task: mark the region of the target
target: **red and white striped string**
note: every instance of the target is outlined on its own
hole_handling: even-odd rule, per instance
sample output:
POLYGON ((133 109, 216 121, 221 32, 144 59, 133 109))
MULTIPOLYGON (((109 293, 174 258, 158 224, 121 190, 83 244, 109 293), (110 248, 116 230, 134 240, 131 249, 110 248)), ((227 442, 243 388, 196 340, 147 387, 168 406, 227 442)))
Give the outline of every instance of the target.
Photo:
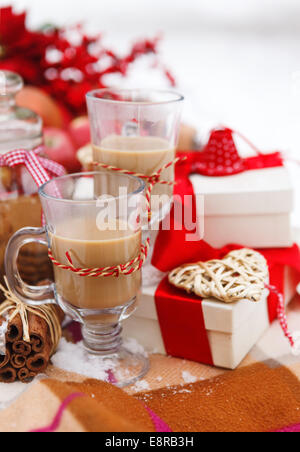
POLYGON ((270 290, 270 292, 276 295, 278 300, 277 311, 277 317, 279 321, 282 330, 285 336, 288 340, 291 346, 294 355, 300 355, 300 332, 291 333, 289 329, 288 324, 285 308, 284 298, 282 293, 274 286, 266 283, 266 288, 270 290))
POLYGON ((163 180, 161 179, 163 171, 164 171, 172 166, 175 166, 177 162, 186 160, 186 157, 178 157, 163 166, 156 172, 150 175, 146 175, 141 173, 136 172, 127 170, 110 165, 102 163, 97 162, 93 162, 93 165, 101 168, 109 170, 109 171, 118 172, 122 174, 134 176, 141 179, 146 180, 148 184, 146 192, 146 197, 148 213, 148 220, 151 221, 151 195, 153 188, 156 184, 169 185, 174 185, 174 182, 163 180))
POLYGON ((113 266, 106 267, 92 268, 76 268, 73 263, 70 252, 66 252, 66 256, 69 263, 69 265, 62 264, 57 260, 53 256, 51 249, 48 250, 48 254, 50 259, 55 266, 61 269, 70 271, 81 277, 92 277, 96 278, 101 277, 106 277, 113 276, 118 277, 121 275, 130 275, 141 269, 148 255, 150 243, 148 238, 145 243, 141 245, 141 250, 139 255, 130 261, 126 263, 113 266))

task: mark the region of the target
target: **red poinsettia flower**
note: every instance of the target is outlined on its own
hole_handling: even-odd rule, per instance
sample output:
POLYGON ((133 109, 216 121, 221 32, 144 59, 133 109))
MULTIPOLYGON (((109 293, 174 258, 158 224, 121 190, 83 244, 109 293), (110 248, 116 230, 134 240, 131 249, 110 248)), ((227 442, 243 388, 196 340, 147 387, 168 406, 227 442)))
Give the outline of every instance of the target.
MULTIPOLYGON (((37 32, 29 30, 26 26, 26 13, 16 14, 10 6, 0 9, 0 69, 7 69, 18 73, 24 78, 25 82, 42 88, 55 98, 64 103, 67 108, 76 115, 85 112, 85 94, 91 89, 105 86, 102 80, 105 75, 111 73, 119 73, 125 76, 129 66, 141 55, 157 52, 158 37, 152 40, 144 40, 134 44, 128 55, 124 57, 120 57, 112 51, 101 46, 101 35, 91 37, 86 35, 81 26, 75 27, 80 37, 80 43, 75 45, 67 38, 66 30, 53 28, 37 32), (106 64, 104 69, 99 63, 105 58, 106 64), (90 51, 93 46, 99 49, 98 53, 90 51)), ((173 83, 171 75, 163 68, 169 80, 173 83)))
POLYGON ((40 32, 35 33, 30 31, 26 28, 26 13, 15 14, 10 6, 0 9, 0 69, 5 69, 17 72, 29 83, 36 84, 40 83, 42 79, 39 64, 47 47, 52 41, 52 37, 40 32))
POLYGON ((25 25, 26 13, 20 14, 14 14, 11 7, 6 7, 1 9, 0 20, 0 44, 10 51, 13 44, 26 39, 27 31, 25 25))

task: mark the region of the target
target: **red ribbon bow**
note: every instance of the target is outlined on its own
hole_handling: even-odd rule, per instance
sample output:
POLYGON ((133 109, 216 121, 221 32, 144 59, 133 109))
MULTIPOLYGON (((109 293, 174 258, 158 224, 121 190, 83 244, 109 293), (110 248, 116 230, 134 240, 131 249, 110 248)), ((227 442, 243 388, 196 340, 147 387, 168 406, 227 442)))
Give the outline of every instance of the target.
POLYGON ((63 176, 66 172, 63 166, 55 162, 45 158, 39 156, 39 153, 43 151, 43 146, 40 146, 30 151, 28 150, 22 149, 10 151, 0 156, 0 167, 8 167, 12 168, 21 165, 25 166, 32 177, 37 186, 39 187, 51 179, 52 176, 56 177, 63 176))

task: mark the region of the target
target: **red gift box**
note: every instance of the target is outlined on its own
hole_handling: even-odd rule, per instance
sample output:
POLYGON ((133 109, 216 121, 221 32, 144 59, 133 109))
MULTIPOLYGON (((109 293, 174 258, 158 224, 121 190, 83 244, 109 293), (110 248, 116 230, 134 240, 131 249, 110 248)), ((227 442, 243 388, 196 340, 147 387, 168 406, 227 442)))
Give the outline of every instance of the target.
MULTIPOLYGON (((287 248, 278 248, 258 249, 267 260, 272 291, 269 296, 266 291, 258 303, 243 300, 229 305, 213 299, 203 300, 171 286, 165 277, 158 286, 144 287, 141 303, 134 318, 124 323, 126 336, 133 336, 149 348, 156 348, 171 355, 222 367, 235 368, 260 337, 269 325, 277 316, 281 300, 280 294, 284 295, 286 304, 296 292, 296 287, 300 279, 300 253, 298 245, 287 248)), ((186 207, 190 210, 189 218, 197 219, 197 203, 189 177, 191 173, 198 172, 207 176, 214 176, 216 184, 219 176, 224 177, 228 168, 228 179, 241 172, 270 168, 279 168, 283 166, 283 161, 279 151, 265 156, 256 149, 257 157, 243 159, 239 157, 232 140, 232 131, 226 129, 213 132, 204 152, 186 153, 187 159, 176 166, 176 177, 175 194, 180 196, 183 212, 186 207), (217 163, 219 153, 224 153, 230 141, 232 166, 226 168, 226 158, 221 169, 217 163), (212 173, 210 169, 212 161, 216 165, 212 173), (220 149, 213 141, 222 142, 220 149), (233 166, 239 161, 238 167, 233 166)), ((187 241, 187 235, 196 232, 187 230, 184 225, 178 225, 173 207, 169 219, 170 229, 166 230, 161 228, 156 239, 152 259, 152 265, 162 272, 167 272, 185 263, 222 258, 232 250, 245 247, 240 245, 228 245, 221 249, 213 248, 205 240, 187 241)))
MULTIPOLYGON (((213 299, 203 300, 196 296, 172 286, 165 276, 159 284, 143 288, 140 303, 133 317, 123 323, 125 337, 133 337, 148 350, 207 364, 232 369, 236 368, 251 349, 257 342, 277 315, 278 298, 276 294, 265 292, 260 301, 256 303, 244 300, 229 304, 213 299)), ((294 297, 300 277, 299 259, 300 255, 297 245, 287 249, 279 249, 261 250, 269 262, 270 283, 283 293, 286 305, 294 297)), ((223 257, 231 249, 228 247, 221 252, 219 257, 223 257)))

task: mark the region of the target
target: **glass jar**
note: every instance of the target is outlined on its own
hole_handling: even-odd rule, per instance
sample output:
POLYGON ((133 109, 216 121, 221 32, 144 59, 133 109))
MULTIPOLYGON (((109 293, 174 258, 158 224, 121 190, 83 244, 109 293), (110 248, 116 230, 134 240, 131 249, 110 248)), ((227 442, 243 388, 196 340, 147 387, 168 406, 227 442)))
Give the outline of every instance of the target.
MULTIPOLYGON (((14 232, 23 227, 41 225, 41 206, 38 198, 36 185, 25 167, 21 165, 14 168, 0 167, 0 281, 3 282, 4 268, 4 256, 7 243, 14 232)), ((8 71, 0 71, 0 154, 19 149, 30 150, 42 144, 42 119, 29 109, 18 107, 16 103, 16 96, 23 86, 23 79, 18 75, 8 71)), ((30 284, 35 284, 42 280, 50 277, 52 272, 45 248, 40 245, 26 245, 21 251, 18 264, 21 276, 30 284)))

